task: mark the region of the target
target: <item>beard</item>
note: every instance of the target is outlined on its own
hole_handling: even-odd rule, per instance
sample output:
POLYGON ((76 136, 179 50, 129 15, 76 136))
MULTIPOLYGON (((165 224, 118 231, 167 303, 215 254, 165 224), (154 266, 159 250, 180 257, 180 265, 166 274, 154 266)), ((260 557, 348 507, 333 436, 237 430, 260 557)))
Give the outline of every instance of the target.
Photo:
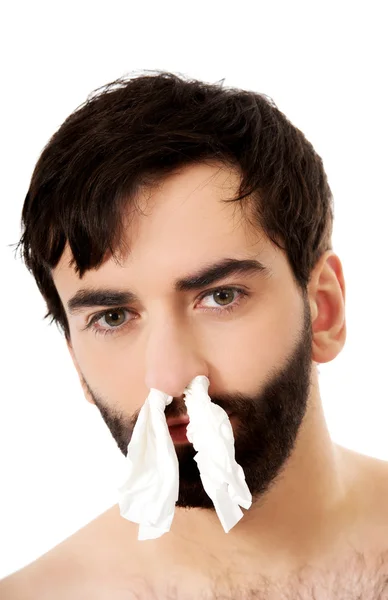
MULTIPOLYGON (((242 468, 254 502, 261 500, 274 484, 281 474, 295 446, 300 428, 307 410, 311 379, 312 357, 312 333, 310 308, 305 292, 303 298, 304 309, 303 324, 297 343, 284 365, 271 371, 270 376, 255 396, 236 393, 211 396, 211 401, 236 417, 235 432, 235 459, 242 468)), ((193 446, 189 443, 175 445, 179 466, 179 494, 176 507, 214 509, 212 501, 203 488, 197 464, 194 459, 196 452, 193 446)), ((127 457, 127 450, 140 409, 134 415, 129 416, 108 406, 90 387, 84 379, 91 395, 113 437, 122 453, 127 457)), ((179 416, 187 413, 184 401, 174 399, 165 411, 166 418, 179 416)))

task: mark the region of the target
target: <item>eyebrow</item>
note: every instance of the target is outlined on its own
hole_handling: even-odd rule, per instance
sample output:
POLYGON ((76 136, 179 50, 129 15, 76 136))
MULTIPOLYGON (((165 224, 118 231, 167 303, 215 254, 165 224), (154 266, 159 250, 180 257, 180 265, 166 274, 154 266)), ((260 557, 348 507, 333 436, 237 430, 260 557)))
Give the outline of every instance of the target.
MULTIPOLYGON (((175 281, 174 288, 175 292, 186 292, 200 290, 232 275, 261 275, 267 278, 272 275, 272 271, 260 261, 255 259, 242 259, 226 258, 211 265, 207 265, 197 272, 175 281)), ((71 297, 67 303, 69 314, 73 315, 83 311, 84 309, 98 306, 113 307, 135 303, 139 300, 136 294, 128 290, 124 291, 110 289, 82 288, 71 297)))

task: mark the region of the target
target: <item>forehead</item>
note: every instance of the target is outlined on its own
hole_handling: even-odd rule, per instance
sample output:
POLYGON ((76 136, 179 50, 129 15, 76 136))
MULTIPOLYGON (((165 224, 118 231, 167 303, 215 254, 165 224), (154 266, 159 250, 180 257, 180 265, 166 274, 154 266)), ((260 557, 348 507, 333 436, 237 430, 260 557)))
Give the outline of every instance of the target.
POLYGON ((160 248, 174 249, 178 246, 182 252, 189 254, 193 251, 197 254, 201 247, 209 249, 225 242, 243 244, 252 242, 254 237, 256 242, 261 236, 259 230, 249 231, 240 203, 225 203, 226 200, 236 195, 239 183, 239 175, 235 170, 218 165, 201 164, 188 167, 167 179, 151 192, 144 191, 137 201, 144 215, 134 218, 128 232, 134 255, 144 251, 146 246, 157 243, 160 248))
MULTIPOLYGON (((101 267, 87 272, 81 281, 93 284, 101 283, 102 276, 105 283, 118 283, 115 279, 119 273, 131 275, 131 279, 143 279, 150 274, 156 286, 159 280, 162 285, 184 273, 196 270, 199 265, 231 256, 238 258, 261 256, 269 264, 276 250, 260 229, 249 225, 239 202, 225 203, 225 199, 234 197, 237 193, 240 179, 237 171, 218 164, 202 164, 186 167, 150 189, 140 192, 135 201, 141 212, 131 210, 125 226, 125 242, 128 252, 120 257, 119 264, 110 256, 101 267)), ((57 267, 53 272, 54 281, 58 288, 79 285, 79 277, 69 265, 72 255, 67 245, 57 267)))

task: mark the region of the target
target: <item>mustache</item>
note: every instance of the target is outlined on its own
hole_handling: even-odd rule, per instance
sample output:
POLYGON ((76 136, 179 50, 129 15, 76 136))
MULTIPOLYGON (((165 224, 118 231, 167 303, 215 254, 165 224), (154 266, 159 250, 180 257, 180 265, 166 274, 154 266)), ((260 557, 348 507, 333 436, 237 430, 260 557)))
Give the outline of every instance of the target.
MULTIPOLYGON (((165 409, 165 414, 166 418, 176 418, 187 414, 187 409, 183 399, 178 400, 174 399, 165 409)), ((216 404, 222 408, 227 412, 231 412, 230 407, 225 400, 215 398, 211 398, 212 403, 216 404)))
MULTIPOLYGON (((227 414, 236 413, 242 416, 250 411, 252 403, 252 398, 237 392, 236 394, 229 394, 209 396, 212 403, 221 407, 227 414)), ((187 414, 187 409, 183 398, 173 398, 172 402, 165 408, 165 415, 166 419, 171 418, 178 418, 187 414)), ((141 407, 131 416, 129 425, 130 425, 131 432, 136 424, 141 408, 141 407)))

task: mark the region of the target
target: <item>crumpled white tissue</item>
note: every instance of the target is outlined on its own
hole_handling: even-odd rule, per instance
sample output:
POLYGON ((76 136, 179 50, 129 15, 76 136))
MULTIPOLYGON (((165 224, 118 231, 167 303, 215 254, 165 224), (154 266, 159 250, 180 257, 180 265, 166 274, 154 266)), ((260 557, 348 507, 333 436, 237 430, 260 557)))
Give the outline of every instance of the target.
POLYGON ((127 451, 126 461, 129 472, 127 479, 118 489, 120 513, 122 517, 139 524, 138 540, 156 539, 170 530, 179 490, 179 469, 178 460, 173 442, 170 435, 165 416, 165 407, 172 402, 173 397, 152 388, 139 413, 127 451))
MULTIPOLYGON (((174 444, 171 438, 165 416, 165 407, 172 402, 173 397, 151 387, 149 395, 139 413, 127 451, 126 463, 128 470, 128 475, 124 483, 118 488, 120 513, 122 517, 139 524, 138 540, 142 540, 158 538, 170 530, 179 493, 179 466, 174 444)), ((252 503, 252 496, 246 483, 243 469, 235 460, 234 439, 233 430, 227 413, 219 406, 214 404, 208 395, 209 379, 205 376, 196 376, 185 390, 185 402, 190 422, 187 428, 187 436, 197 452, 195 457, 204 489, 211 499, 225 532, 229 532, 243 516, 240 506, 248 510, 252 503)))
POLYGON ((195 456, 204 489, 213 502, 214 506, 225 532, 229 532, 243 516, 240 506, 246 509, 250 508, 252 501, 252 496, 247 485, 243 469, 235 460, 234 438, 233 431, 228 414, 219 406, 213 403, 208 395, 209 379, 205 376, 196 376, 185 390, 185 401, 190 422, 187 427, 187 436, 197 452, 195 456))

